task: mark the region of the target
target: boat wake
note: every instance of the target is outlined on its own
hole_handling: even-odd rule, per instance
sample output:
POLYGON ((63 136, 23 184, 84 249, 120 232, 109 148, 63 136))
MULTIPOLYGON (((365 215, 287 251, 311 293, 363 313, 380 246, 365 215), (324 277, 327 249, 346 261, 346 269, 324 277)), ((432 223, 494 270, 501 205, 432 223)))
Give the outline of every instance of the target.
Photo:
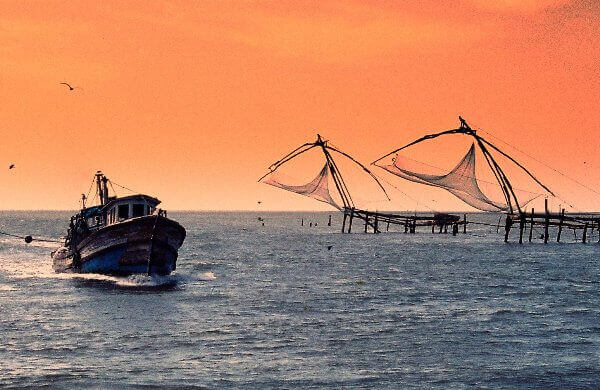
MULTIPOLYGON (((200 281, 211 281, 216 279, 214 272, 205 272, 194 275, 179 274, 163 275, 150 275, 138 274, 124 277, 90 273, 56 273, 53 269, 51 263, 48 259, 22 252, 14 256, 0 256, 0 275, 4 275, 13 280, 36 279, 58 279, 79 281, 85 284, 109 284, 113 286, 125 288, 158 289, 171 288, 191 282, 200 281)), ((14 290, 16 286, 0 285, 0 290, 5 291, 14 290)))

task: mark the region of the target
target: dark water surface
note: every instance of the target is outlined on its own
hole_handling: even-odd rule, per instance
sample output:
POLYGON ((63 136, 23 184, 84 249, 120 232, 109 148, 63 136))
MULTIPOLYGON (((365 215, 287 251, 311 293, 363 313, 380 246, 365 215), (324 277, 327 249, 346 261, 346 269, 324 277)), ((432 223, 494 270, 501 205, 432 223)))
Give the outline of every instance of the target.
MULTIPOLYGON (((189 231, 181 251, 176 274, 165 278, 115 278, 96 275, 81 276, 52 273, 49 253, 56 245, 42 242, 27 246, 15 238, 0 236, 0 387, 123 388, 168 387, 243 388, 599 388, 600 378, 600 244, 503 244, 501 236, 482 226, 471 235, 445 235, 389 233, 340 235, 340 216, 334 215, 333 227, 326 227, 328 213, 265 213, 264 228, 253 213, 171 213, 189 231), (299 226, 301 217, 318 227, 299 226)), ((69 214, 56 212, 0 212, 0 230, 50 238, 62 235, 69 214)))

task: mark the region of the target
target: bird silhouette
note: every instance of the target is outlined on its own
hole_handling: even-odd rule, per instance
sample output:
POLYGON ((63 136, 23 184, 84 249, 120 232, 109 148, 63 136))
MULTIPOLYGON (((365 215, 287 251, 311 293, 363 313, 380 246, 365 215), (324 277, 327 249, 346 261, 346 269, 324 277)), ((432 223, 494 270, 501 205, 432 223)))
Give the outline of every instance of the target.
POLYGON ((61 82, 60 84, 66 85, 69 89, 71 91, 75 89, 69 84, 65 82, 61 82))
POLYGON ((9 169, 11 169, 15 168, 15 164, 11 164, 9 167, 9 169))

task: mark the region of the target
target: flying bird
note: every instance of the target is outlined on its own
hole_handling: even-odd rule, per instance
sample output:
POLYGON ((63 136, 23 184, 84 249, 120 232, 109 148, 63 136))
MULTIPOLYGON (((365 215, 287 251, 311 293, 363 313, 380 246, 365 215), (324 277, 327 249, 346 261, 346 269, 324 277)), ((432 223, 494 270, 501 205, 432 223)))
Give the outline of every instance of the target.
POLYGON ((11 164, 9 167, 9 169, 11 169, 15 168, 15 164, 11 164))
POLYGON ((61 82, 60 84, 66 85, 69 89, 71 91, 75 89, 69 84, 65 82, 61 82))

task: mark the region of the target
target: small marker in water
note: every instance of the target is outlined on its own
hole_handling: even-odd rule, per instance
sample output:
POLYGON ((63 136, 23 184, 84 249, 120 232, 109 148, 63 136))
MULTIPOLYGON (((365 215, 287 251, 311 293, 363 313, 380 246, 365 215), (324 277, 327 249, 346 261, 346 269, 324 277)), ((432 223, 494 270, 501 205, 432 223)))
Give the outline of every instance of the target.
POLYGON ((33 240, 32 236, 28 235, 29 236, 25 236, 24 239, 25 243, 29 244, 29 242, 30 244, 33 240))

